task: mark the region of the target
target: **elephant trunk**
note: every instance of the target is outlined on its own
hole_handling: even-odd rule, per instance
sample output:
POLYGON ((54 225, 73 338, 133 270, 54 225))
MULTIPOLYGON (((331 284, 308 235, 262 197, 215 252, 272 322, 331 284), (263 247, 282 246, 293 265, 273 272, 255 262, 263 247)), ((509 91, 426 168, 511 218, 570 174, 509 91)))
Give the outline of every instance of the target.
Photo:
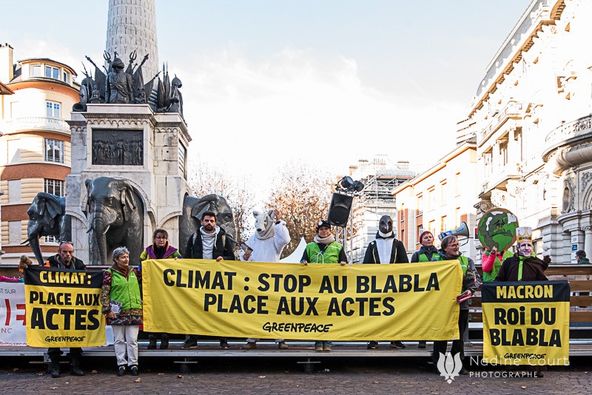
POLYGON ((109 225, 106 225, 103 219, 97 217, 92 219, 89 231, 89 237, 90 257, 91 265, 97 265, 108 264, 107 259, 107 236, 106 234, 109 229, 109 225))
POLYGON ((28 240, 31 248, 40 266, 44 266, 44 263, 42 255, 40 248, 39 237, 38 235, 31 235, 28 240))

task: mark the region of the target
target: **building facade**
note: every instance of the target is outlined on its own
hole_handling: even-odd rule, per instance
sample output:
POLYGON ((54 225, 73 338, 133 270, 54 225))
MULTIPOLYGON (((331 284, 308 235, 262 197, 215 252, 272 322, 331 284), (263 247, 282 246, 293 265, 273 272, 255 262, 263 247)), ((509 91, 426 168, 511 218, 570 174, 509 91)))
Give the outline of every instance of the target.
POLYGON ((395 200, 392 194, 393 188, 411 179, 415 174, 409 167, 409 162, 401 161, 395 162, 390 160, 385 156, 377 156, 369 160, 360 160, 349 168, 349 175, 354 179, 359 180, 364 183, 365 187, 361 194, 354 199, 351 216, 352 227, 355 231, 349 241, 350 245, 346 249, 350 255, 351 262, 359 263, 363 260, 366 248, 371 240, 375 239, 380 217, 387 215, 392 216, 396 228, 396 209, 395 200))
MULTIPOLYGON (((75 71, 69 66, 54 60, 43 58, 26 59, 15 62, 12 46, 0 43, 0 81, 15 94, 0 96, 2 103, 0 107, 0 180, 1 228, 0 235, 4 252, 3 263, 13 263, 18 261, 18 257, 23 254, 31 254, 31 248, 22 244, 27 238, 27 228, 28 216, 26 212, 37 192, 45 192, 61 196, 65 195, 65 180, 70 171, 70 129, 65 120, 69 115, 73 104, 79 101, 78 87, 74 81, 76 77, 75 71)), ((56 239, 47 238, 41 241, 43 254, 55 253, 56 239)))
POLYGON ((437 239, 440 232, 457 229, 465 221, 470 232, 470 236, 466 242, 462 242, 461 249, 464 255, 476 258, 476 242, 474 238, 474 229, 476 225, 476 218, 474 206, 474 198, 477 194, 477 152, 476 145, 471 142, 464 142, 440 160, 433 167, 395 188, 393 192, 393 196, 396 202, 397 218, 397 238, 403 242, 409 255, 419 248, 419 235, 425 230, 431 231, 437 239))
POLYGON ((504 207, 515 213, 521 225, 534 228, 535 248, 539 254, 550 255, 554 263, 575 263, 575 250, 582 249, 592 256, 592 144, 592 53, 586 49, 592 33, 592 2, 585 0, 533 0, 490 63, 465 120, 459 123, 457 142, 472 138, 476 139, 479 170, 476 206, 480 214, 492 207, 504 207))

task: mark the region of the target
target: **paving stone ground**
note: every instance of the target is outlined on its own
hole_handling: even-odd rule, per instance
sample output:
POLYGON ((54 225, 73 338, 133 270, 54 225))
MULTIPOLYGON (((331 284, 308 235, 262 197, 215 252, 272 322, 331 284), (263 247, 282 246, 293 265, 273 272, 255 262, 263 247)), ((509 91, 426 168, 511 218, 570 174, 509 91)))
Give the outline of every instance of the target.
POLYGON ((114 374, 113 361, 105 359, 85 361, 86 377, 74 377, 65 372, 61 378, 53 379, 44 372, 44 365, 32 365, 22 361, 0 361, 0 388, 4 394, 89 394, 98 393, 145 394, 150 393, 173 394, 344 394, 391 394, 395 393, 416 394, 468 394, 483 393, 508 394, 589 394, 592 387, 592 360, 582 358, 572 359, 572 367, 552 368, 545 372, 543 378, 524 377, 520 378, 509 377, 508 371, 478 371, 466 376, 457 377, 450 385, 437 374, 424 367, 425 359, 402 359, 384 360, 358 359, 350 361, 327 361, 315 366, 314 373, 305 373, 295 360, 253 359, 230 360, 222 358, 202 360, 193 367, 191 373, 179 374, 178 367, 171 361, 155 361, 142 365, 139 378, 130 376, 118 377, 114 374))

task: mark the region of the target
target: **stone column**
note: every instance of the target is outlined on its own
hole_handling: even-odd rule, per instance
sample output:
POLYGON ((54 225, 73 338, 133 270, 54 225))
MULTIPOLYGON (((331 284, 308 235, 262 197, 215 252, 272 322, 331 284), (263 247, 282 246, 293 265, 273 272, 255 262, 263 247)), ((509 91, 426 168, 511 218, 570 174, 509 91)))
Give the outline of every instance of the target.
POLYGON ((585 227, 584 248, 587 257, 592 257, 592 227, 585 227))

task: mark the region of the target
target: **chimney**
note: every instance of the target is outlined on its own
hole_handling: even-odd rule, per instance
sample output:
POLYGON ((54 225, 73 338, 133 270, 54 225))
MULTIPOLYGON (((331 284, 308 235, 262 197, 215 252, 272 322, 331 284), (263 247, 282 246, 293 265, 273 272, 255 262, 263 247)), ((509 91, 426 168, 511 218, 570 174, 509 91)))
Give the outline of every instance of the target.
POLYGON ((9 44, 5 43, 0 45, 0 82, 7 84, 13 79, 14 73, 13 48, 9 44))

